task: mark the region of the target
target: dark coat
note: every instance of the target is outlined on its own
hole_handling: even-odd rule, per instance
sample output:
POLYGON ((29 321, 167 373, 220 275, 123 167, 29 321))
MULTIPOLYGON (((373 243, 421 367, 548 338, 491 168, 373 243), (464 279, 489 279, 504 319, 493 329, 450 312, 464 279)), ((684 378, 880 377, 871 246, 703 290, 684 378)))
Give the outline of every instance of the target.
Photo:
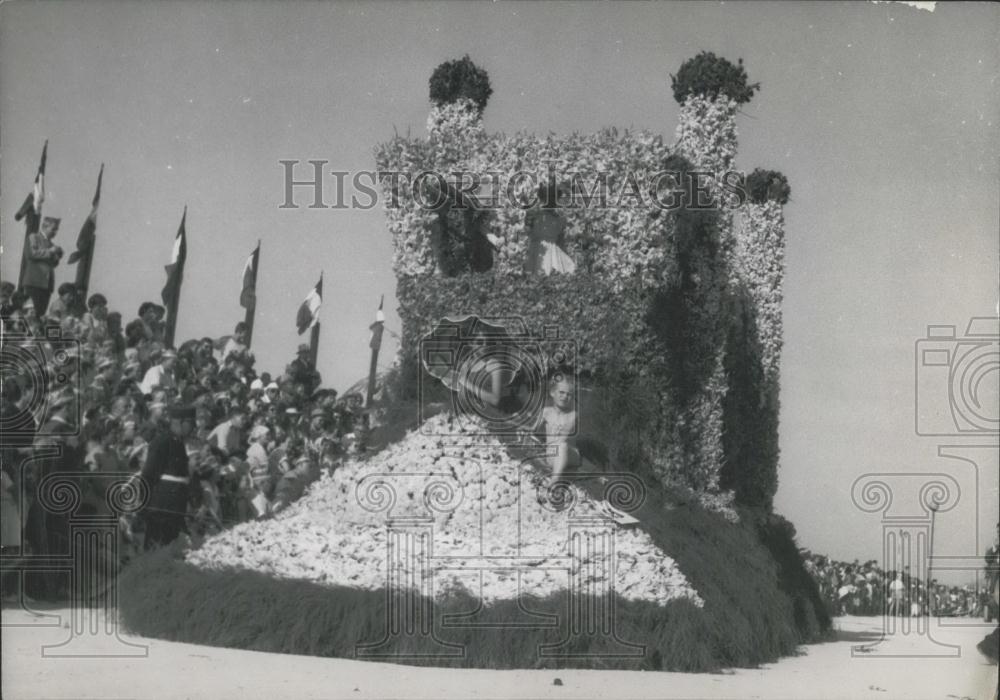
POLYGON ((55 246, 48 237, 40 233, 31 233, 28 238, 28 245, 27 258, 23 281, 24 286, 46 289, 50 291, 54 289, 54 269, 58 263, 60 257, 55 246))

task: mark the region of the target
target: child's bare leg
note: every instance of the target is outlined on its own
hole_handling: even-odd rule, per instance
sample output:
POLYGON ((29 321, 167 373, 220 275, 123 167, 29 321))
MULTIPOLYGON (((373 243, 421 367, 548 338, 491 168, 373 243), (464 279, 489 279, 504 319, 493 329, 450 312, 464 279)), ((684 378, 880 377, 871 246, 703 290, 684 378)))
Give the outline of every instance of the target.
POLYGON ((547 484, 550 486, 555 483, 561 476, 570 462, 574 451, 567 442, 560 442, 557 446, 557 451, 552 460, 553 472, 547 484))

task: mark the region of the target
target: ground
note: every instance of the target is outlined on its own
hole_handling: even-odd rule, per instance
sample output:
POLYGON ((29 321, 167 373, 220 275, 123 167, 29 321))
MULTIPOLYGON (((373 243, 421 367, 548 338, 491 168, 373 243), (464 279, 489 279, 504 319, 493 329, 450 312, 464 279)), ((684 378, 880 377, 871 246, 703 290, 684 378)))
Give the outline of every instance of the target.
POLYGON ((953 619, 931 622, 931 634, 936 641, 959 646, 953 658, 916 658, 905 655, 920 647, 924 638, 915 634, 890 636, 884 649, 900 656, 875 658, 868 654, 852 657, 852 647, 879 639, 882 621, 877 618, 837 617, 835 641, 801 647, 801 654, 758 669, 744 669, 717 674, 563 670, 503 671, 434 668, 264 653, 193 645, 119 635, 146 658, 109 658, 104 655, 125 649, 106 634, 84 634, 78 652, 93 654, 90 658, 43 658, 41 646, 57 644, 69 638, 70 610, 45 610, 45 618, 19 609, 5 609, 2 614, 2 697, 10 699, 53 698, 207 698, 213 700, 232 698, 347 698, 359 700, 371 698, 720 698, 842 698, 986 700, 995 696, 998 667, 987 665, 974 646, 988 630, 979 620, 953 619))

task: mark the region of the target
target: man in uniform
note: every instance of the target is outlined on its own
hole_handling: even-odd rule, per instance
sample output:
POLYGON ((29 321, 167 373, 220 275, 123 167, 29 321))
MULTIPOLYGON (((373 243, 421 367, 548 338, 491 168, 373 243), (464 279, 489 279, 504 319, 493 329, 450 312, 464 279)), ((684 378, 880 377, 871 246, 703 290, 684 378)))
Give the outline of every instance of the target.
MULTIPOLYGON (((71 530, 68 513, 47 506, 46 499, 42 495, 40 488, 48 476, 59 475, 59 482, 49 488, 53 490, 76 484, 72 473, 78 471, 83 459, 79 446, 74 407, 79 399, 72 391, 61 391, 50 394, 47 404, 48 414, 38 431, 33 442, 33 458, 24 476, 27 482, 25 491, 33 497, 28 509, 25 527, 28 545, 34 557, 60 557, 71 553, 71 530)), ((30 576, 27 585, 30 594, 49 599, 62 596, 66 591, 67 580, 57 572, 37 572, 30 576)))
POLYGON ((52 217, 44 217, 41 227, 41 231, 30 234, 28 238, 28 253, 23 282, 24 289, 33 302, 36 314, 40 317, 46 314, 54 285, 54 269, 59 263, 63 254, 62 248, 53 244, 52 240, 58 231, 60 219, 52 217))
POLYGON ((169 411, 170 424, 169 431, 160 432, 150 443, 146 461, 141 471, 141 476, 150 490, 150 499, 145 511, 146 534, 145 538, 146 548, 172 543, 183 530, 189 495, 190 474, 185 439, 194 429, 195 409, 189 406, 174 406, 169 411))

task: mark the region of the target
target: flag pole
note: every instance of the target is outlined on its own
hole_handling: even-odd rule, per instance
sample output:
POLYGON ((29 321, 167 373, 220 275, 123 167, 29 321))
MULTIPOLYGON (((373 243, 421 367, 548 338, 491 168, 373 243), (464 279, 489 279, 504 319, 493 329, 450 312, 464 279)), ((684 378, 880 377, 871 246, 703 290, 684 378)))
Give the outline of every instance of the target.
POLYGON ((48 138, 44 143, 39 167, 36 176, 32 191, 15 215, 15 221, 25 218, 26 229, 23 244, 20 268, 17 289, 23 289, 23 282, 28 262, 28 252, 30 248, 30 235, 39 232, 40 228, 42 207, 42 200, 44 196, 44 176, 47 157, 47 150, 48 138))
MULTIPOLYGON (((318 319, 312 327, 310 341, 310 362, 313 369, 315 370, 317 366, 318 356, 318 349, 320 334, 320 323, 318 319)), ((323 274, 321 270, 320 285, 322 284, 323 274)))
POLYGON ((384 293, 380 299, 378 310, 375 323, 371 325, 372 337, 370 342, 371 352, 370 367, 368 380, 365 407, 370 407, 372 403, 375 389, 378 356, 379 354, 384 324, 382 317, 382 312, 384 301, 384 293))
POLYGON ((184 265, 186 261, 186 205, 185 205, 180 228, 178 235, 182 241, 174 245, 180 245, 183 252, 176 262, 172 261, 177 266, 175 270, 176 277, 174 286, 169 299, 164 299, 167 309, 167 316, 164 341, 165 347, 173 349, 180 295, 183 279, 184 265))
POLYGON ((96 246, 96 208, 99 203, 104 166, 103 162, 100 168, 95 196, 92 205, 92 209, 85 226, 92 226, 88 248, 80 258, 77 265, 75 284, 85 304, 89 286, 93 259, 96 246))
POLYGON ((313 326, 311 330, 310 347, 310 362, 312 369, 315 369, 317 365, 319 340, 320 334, 320 323, 318 320, 313 326))
POLYGON ((247 327, 247 345, 248 349, 251 347, 253 334, 256 305, 256 288, 258 273, 261 241, 258 239, 257 247, 254 252, 254 262, 252 272, 252 288, 254 292, 252 303, 247 306, 244 321, 247 327))

